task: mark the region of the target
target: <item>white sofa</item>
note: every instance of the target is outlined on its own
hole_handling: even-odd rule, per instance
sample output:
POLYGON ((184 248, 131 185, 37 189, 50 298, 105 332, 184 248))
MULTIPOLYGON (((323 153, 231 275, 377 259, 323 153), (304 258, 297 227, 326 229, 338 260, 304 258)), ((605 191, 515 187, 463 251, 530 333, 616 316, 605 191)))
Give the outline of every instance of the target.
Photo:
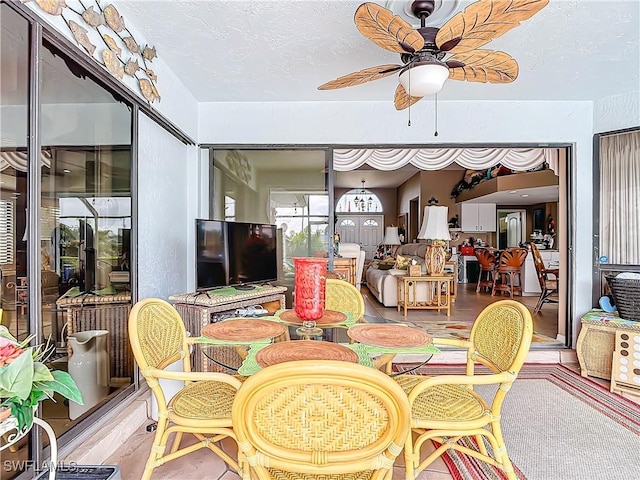
POLYGON ((360 245, 356 243, 339 243, 338 254, 344 258, 356 258, 356 286, 359 290, 361 286, 366 252, 362 249, 360 245))
MULTIPOLYGON (((383 270, 378 268, 379 262, 373 261, 365 273, 365 278, 370 291, 378 301, 386 307, 396 307, 398 299, 397 289, 398 283, 395 277, 398 275, 406 275, 406 270, 386 269, 383 270)), ((426 244, 422 243, 411 243, 393 248, 391 252, 394 258, 398 255, 415 259, 421 266, 425 274, 424 259, 426 244)), ((427 294, 427 283, 420 282, 417 286, 417 290, 418 298, 426 298, 427 294)))

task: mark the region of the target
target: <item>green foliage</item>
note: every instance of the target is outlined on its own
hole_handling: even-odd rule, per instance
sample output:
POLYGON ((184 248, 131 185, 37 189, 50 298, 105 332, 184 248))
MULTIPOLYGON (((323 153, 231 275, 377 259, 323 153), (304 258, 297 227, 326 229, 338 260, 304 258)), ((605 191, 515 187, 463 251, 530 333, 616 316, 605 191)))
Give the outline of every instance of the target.
POLYGON ((19 428, 30 427, 33 421, 33 411, 40 401, 48 398, 53 399, 53 394, 57 393, 79 404, 83 404, 82 396, 76 384, 67 372, 57 371, 52 371, 43 363, 45 348, 29 346, 32 336, 19 344, 5 326, 0 326, 0 406, 10 407, 12 415, 18 420, 19 428))
POLYGON ((314 252, 326 250, 325 239, 325 234, 319 231, 312 234, 310 238, 309 237, 308 229, 305 229, 300 232, 294 234, 286 238, 286 254, 288 258, 313 256, 314 252))

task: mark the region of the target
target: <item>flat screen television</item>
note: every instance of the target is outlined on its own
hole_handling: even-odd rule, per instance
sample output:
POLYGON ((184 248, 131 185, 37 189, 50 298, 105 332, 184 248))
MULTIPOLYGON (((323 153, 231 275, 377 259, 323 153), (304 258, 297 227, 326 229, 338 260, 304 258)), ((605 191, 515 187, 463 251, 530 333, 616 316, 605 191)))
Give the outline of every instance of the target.
POLYGON ((226 227, 225 222, 219 221, 196 219, 196 263, 197 289, 200 290, 211 288, 219 287, 227 285, 227 262, 226 239, 226 227))
POLYGON ((228 238, 228 284, 232 285, 272 281, 277 279, 276 232, 276 225, 236 222, 226 222, 228 238))
POLYGON ((197 219, 196 224, 196 238, 197 242, 196 251, 197 261, 196 265, 197 289, 202 290, 225 286, 235 286, 272 281, 277 279, 276 225, 242 222, 231 222, 197 219))

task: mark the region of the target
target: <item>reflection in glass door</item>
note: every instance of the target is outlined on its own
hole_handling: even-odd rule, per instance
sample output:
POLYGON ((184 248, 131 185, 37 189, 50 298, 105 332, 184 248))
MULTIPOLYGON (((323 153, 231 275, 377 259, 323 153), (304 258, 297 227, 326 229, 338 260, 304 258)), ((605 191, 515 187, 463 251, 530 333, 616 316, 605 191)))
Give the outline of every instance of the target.
POLYGON ((41 275, 41 309, 43 338, 50 338, 55 348, 50 360, 54 369, 67 370, 78 385, 85 405, 68 402, 44 403, 44 415, 59 435, 65 431, 132 382, 133 362, 129 349, 126 323, 131 303, 129 258, 131 231, 131 108, 91 79, 70 68, 72 62, 53 46, 45 43, 41 51, 42 85, 41 93, 42 141, 40 232, 39 256, 41 275))

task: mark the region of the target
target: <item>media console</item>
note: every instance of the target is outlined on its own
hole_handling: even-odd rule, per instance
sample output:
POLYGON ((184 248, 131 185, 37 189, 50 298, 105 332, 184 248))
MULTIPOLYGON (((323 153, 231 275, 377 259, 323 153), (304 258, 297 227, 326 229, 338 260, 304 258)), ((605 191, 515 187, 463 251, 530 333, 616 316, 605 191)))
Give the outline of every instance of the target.
MULTIPOLYGON (((272 312, 285 308, 285 294, 287 287, 279 286, 257 286, 253 289, 240 291, 233 287, 226 287, 213 290, 173 295, 168 300, 173 304, 185 323, 186 328, 192 336, 196 337, 200 336, 202 327, 235 315, 235 310, 256 305, 260 305, 272 312)), ((196 371, 207 371, 204 364, 200 350, 196 345, 196 350, 192 356, 192 368, 196 371)))

